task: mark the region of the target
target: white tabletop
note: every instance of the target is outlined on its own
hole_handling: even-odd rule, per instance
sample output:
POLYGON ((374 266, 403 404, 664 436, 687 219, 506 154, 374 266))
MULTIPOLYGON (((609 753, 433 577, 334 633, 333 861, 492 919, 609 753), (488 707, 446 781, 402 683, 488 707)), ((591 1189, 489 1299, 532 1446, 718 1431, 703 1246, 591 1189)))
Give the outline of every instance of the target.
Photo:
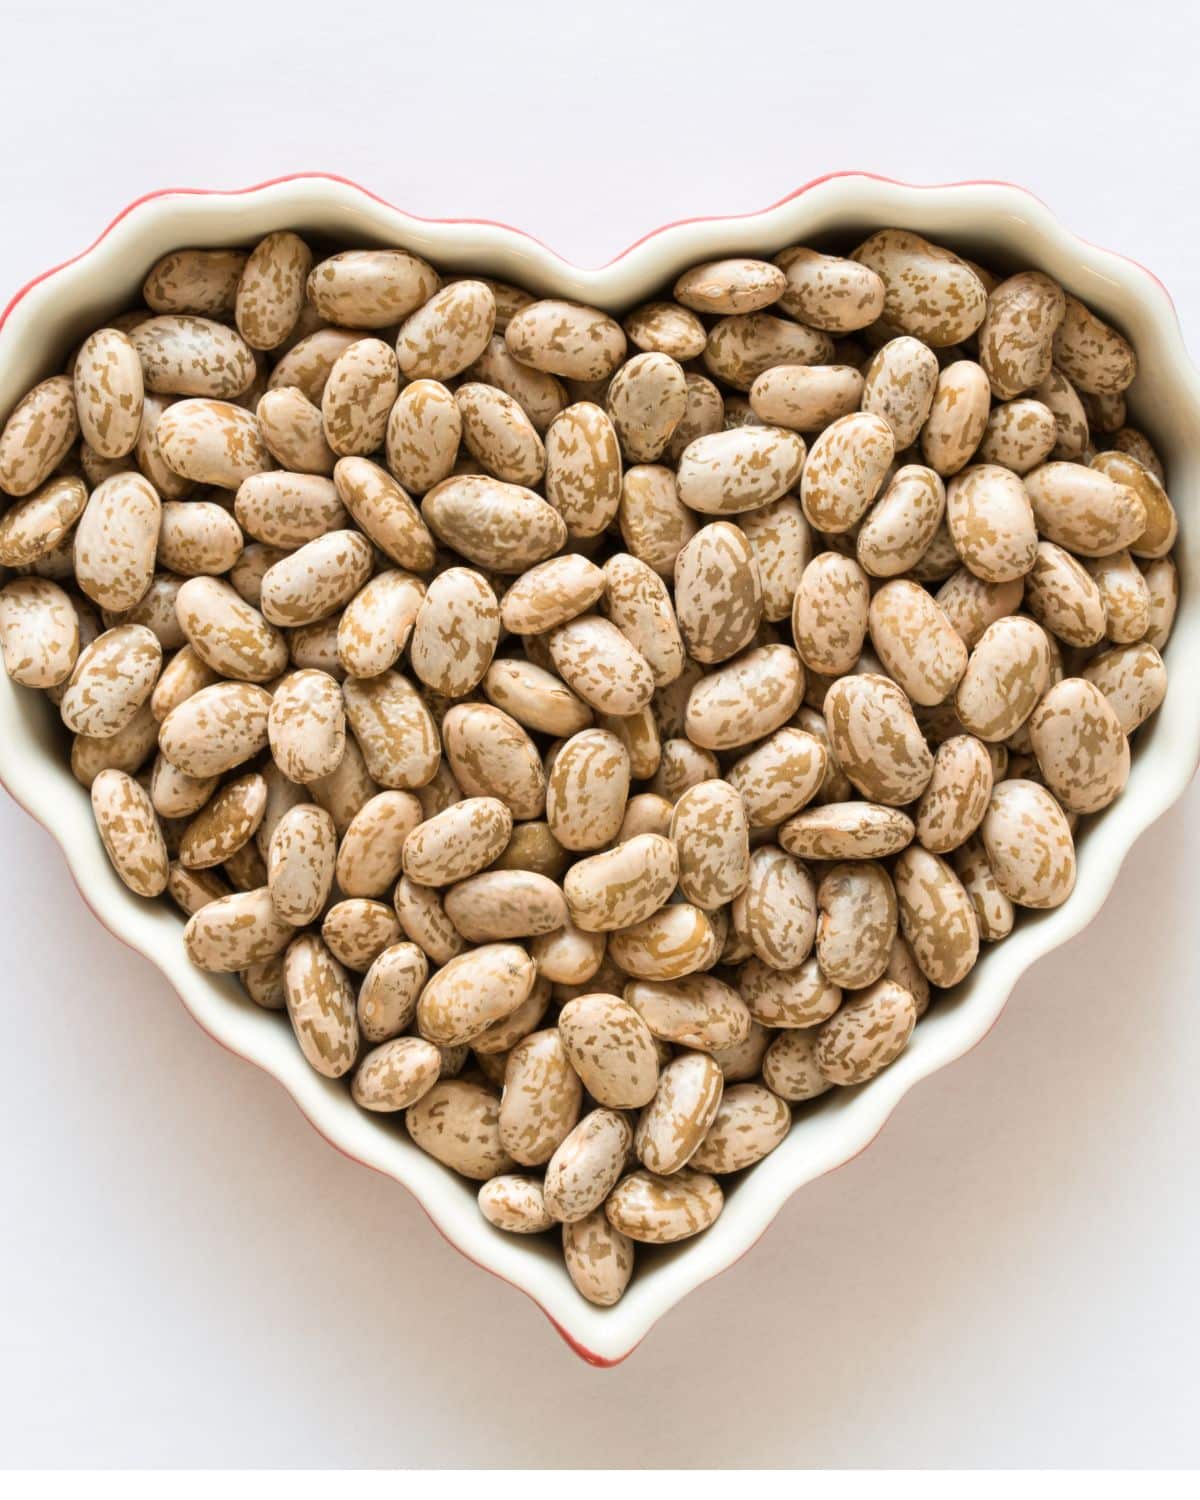
MULTIPOLYGON (((0 794, 0 994, 13 1049, 0 1097, 0 1172, 8 1192, 0 1235, 0 1456, 31 1465, 763 1466, 1148 1465, 1195 1463, 1200 1236, 1195 1149, 1200 1119, 1200 969, 1193 862, 1200 859, 1200 790, 1195 788, 1135 849, 1098 922, 1024 978, 995 1032, 965 1061, 916 1089, 863 1158, 798 1195, 754 1253, 677 1309, 621 1369, 599 1373, 578 1362, 529 1303, 449 1250, 405 1192, 329 1150, 271 1080, 207 1042, 159 975, 89 918, 49 838, 0 794)), ((327 5, 96 6, 72 2, 6 13, 0 294, 82 247, 125 202, 156 186, 240 186, 299 168, 340 171, 419 214, 503 218, 583 262, 602 262, 651 227, 681 216, 758 208, 825 171, 856 166, 917 181, 996 176, 1029 185, 1078 233, 1144 261, 1170 287, 1194 347, 1200 347, 1200 207, 1190 169, 1200 145, 1194 62, 1198 24, 1180 7, 1158 13, 1145 37, 1074 7, 995 8, 926 3, 910 24, 896 5, 691 4, 356 6, 343 36, 327 32, 327 5)))

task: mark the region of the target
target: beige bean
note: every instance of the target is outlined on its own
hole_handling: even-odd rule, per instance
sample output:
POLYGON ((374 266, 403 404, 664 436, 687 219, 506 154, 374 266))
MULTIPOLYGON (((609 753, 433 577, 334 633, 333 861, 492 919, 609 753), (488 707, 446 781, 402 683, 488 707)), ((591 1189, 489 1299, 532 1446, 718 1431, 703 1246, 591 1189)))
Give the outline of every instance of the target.
POLYGON ((228 861, 253 838, 262 820, 266 808, 267 790, 265 779, 257 773, 251 773, 226 784, 188 825, 180 842, 179 860, 188 869, 208 868, 228 861))
POLYGON ((415 1013, 418 997, 428 978, 428 963, 423 952, 415 943, 397 943, 383 950, 374 960, 361 986, 357 1001, 357 1021, 364 1038, 371 1043, 386 1042, 397 1036, 410 1024, 415 1013))
POLYGON ((826 773, 828 758, 824 744, 810 733, 796 727, 783 727, 736 762, 729 770, 726 779, 742 797, 748 822, 752 828, 773 827, 806 805, 819 791, 826 773))
POLYGON ((488 582, 478 573, 466 568, 450 568, 431 581, 417 612, 409 654, 415 676, 434 690, 450 698, 461 698, 471 692, 485 676, 499 638, 500 618, 497 600, 488 582))
POLYGON ((877 590, 870 602, 869 621, 871 641, 890 676, 902 687, 913 703, 928 706, 943 702, 956 686, 967 666, 968 651, 957 632, 930 594, 919 585, 904 579, 893 579, 877 590))
POLYGON ((481 280, 461 280, 444 286, 408 316, 400 328, 396 344, 396 354, 401 373, 410 381, 424 379, 444 381, 460 374, 482 354, 492 336, 496 318, 496 304, 492 289, 481 280))
POLYGON ((363 1058, 353 1078, 352 1095, 358 1106, 377 1112, 393 1112, 407 1108, 425 1095, 438 1080, 442 1060, 440 1051, 429 1042, 417 1037, 397 1037, 376 1047, 363 1058))
POLYGON ((597 1209, 575 1222, 564 1223, 562 1236, 564 1258, 572 1283, 586 1300, 598 1306, 610 1307, 620 1300, 633 1272, 634 1248, 632 1241, 609 1224, 603 1209, 597 1209))
POLYGON ((268 888, 273 909, 280 918, 291 925, 301 927, 315 921, 323 909, 332 887, 337 840, 333 821, 328 813, 313 804, 301 803, 287 811, 277 823, 271 837, 268 855, 268 888))
POLYGON ((360 678, 373 677, 393 666, 409 642, 426 598, 426 586, 413 575, 394 569, 376 573, 346 605, 337 625, 337 651, 339 662, 349 676, 360 678))
POLYGON ((321 396, 321 408, 326 442, 338 456, 370 454, 384 445, 390 412, 399 392, 399 375, 395 353, 382 339, 366 338, 349 345, 334 361, 321 396))
POLYGON ((287 351, 278 359, 268 379, 268 389, 294 387, 302 392, 307 399, 319 408, 323 392, 331 370, 338 357, 351 345, 361 339, 361 333, 350 328, 322 326, 300 339, 293 345, 287 340, 287 351))
POLYGON ((1074 843, 1066 817, 1052 795, 1036 782, 1014 777, 997 783, 981 828, 982 840, 994 877, 1002 892, 1015 904, 1042 909, 1056 907, 1068 898, 1074 886, 1076 873, 1074 843))
POLYGON ((606 1201, 605 1212, 612 1227, 631 1240, 655 1244, 669 1244, 698 1234, 715 1222, 725 1204, 721 1190, 713 1176, 684 1169, 664 1178, 648 1171, 637 1171, 622 1179, 606 1201))
POLYGON ((800 478, 806 451, 802 438, 780 427, 745 427, 696 438, 679 457, 676 479, 679 498, 690 509, 706 514, 724 516, 756 509, 780 499, 800 478))
POLYGON ((642 1111, 634 1137, 634 1148, 638 1157, 650 1171, 666 1176, 679 1171, 696 1151, 712 1123, 722 1098, 723 1078, 715 1061, 704 1052, 689 1051, 678 1055, 662 1070, 654 1100, 642 1111))
POLYGON ((364 458, 354 456, 340 459, 334 470, 334 482, 342 501, 362 531, 398 566, 417 572, 426 572, 433 566, 435 549, 433 539, 422 517, 405 492, 386 470, 364 458))
POLYGON ((443 897, 444 909, 456 928, 468 942, 482 943, 535 936, 561 928, 566 919, 566 907, 561 889, 549 878, 536 872, 520 870, 496 870, 474 875, 451 887, 443 897))
POLYGON ((883 321, 904 333, 915 336, 936 349, 957 344, 979 329, 987 309, 987 291, 971 266, 950 251, 908 230, 886 229, 873 234, 852 253, 852 259, 877 273, 884 285, 883 321))
POLYGON ((900 807, 920 797, 932 773, 933 758, 914 719, 906 696, 891 680, 872 674, 845 676, 833 684, 825 698, 824 715, 835 760, 854 786, 869 800, 900 807))
POLYGON ((421 495, 451 474, 457 457, 463 429, 462 415, 454 395, 438 380, 419 379, 402 389, 390 412, 386 434, 387 466, 406 489, 421 495))
POLYGON ((639 1108, 648 1103, 656 1093, 659 1077, 657 1056, 652 1035, 637 1011, 624 1000, 612 994, 586 993, 569 1000, 559 1013, 558 1030, 568 1059, 589 1094, 600 1104, 612 1109, 639 1108))
POLYGON ((504 803, 493 797, 472 797, 454 804, 427 821, 413 827, 403 842, 403 868, 410 878, 426 885, 448 885, 484 870, 504 849, 513 830, 512 814, 504 803))
POLYGON ((478 1200, 481 1211, 486 1219, 497 1228, 513 1233, 528 1234, 542 1233, 556 1222, 545 1206, 541 1184, 535 1179, 512 1174, 503 1174, 488 1180, 479 1191, 478 1200))
POLYGON ((984 464, 971 466, 953 479, 947 489, 946 516, 956 550, 969 569, 988 582, 1001 583, 1023 576, 1033 566, 1038 540, 1033 508, 1021 479, 1002 467, 984 464))
POLYGON ((594 708, 621 716, 635 713, 649 702, 654 690, 654 679, 648 663, 615 625, 600 615, 578 616, 552 630, 549 637, 549 649, 557 670, 575 693, 594 708))
POLYGON ((161 817, 171 819, 191 817, 200 811, 215 793, 219 784, 218 777, 194 778, 172 766, 161 754, 156 756, 152 771, 149 792, 155 810, 161 817))
POLYGON ((545 1207, 552 1216, 566 1225, 579 1223, 601 1205, 620 1176, 633 1140, 631 1127, 624 1116, 611 1109, 596 1109, 585 1115, 556 1148, 547 1165, 544 1184, 545 1207))
POLYGON ((562 516, 548 503, 528 489, 482 475, 464 475, 445 479, 426 495, 421 509, 424 521, 437 538, 475 564, 502 573, 519 573, 561 549, 567 538, 567 529, 562 516))
POLYGON ((468 378, 497 387, 513 398, 521 405, 539 433, 545 433, 550 424, 566 405, 568 399, 562 383, 554 376, 522 363, 513 356, 500 329, 500 320, 498 316, 497 330, 480 356, 467 372, 468 378))
POLYGON ((916 1020, 914 999, 911 994, 893 981, 886 978, 850 998, 836 1014, 821 1026, 814 1049, 814 1060, 822 1076, 835 1085, 847 1086, 865 1082, 893 1062, 907 1044, 916 1020))
POLYGON ((722 940, 708 914, 686 902, 661 907, 650 916, 634 925, 610 934, 608 954, 625 972, 635 977, 653 980, 674 980, 711 967, 720 955, 722 940))
POLYGON ((362 898, 351 898, 335 902, 325 911, 321 927, 321 936, 334 957, 347 968, 357 972, 366 972, 380 953, 400 939, 400 929, 393 909, 385 903, 362 898))
POLYGON ((611 419, 601 407, 587 401, 568 406, 553 419, 546 433, 545 487, 547 499, 560 515, 572 537, 588 537, 600 534, 615 517, 622 494, 622 470, 619 440, 611 419))
POLYGON ((893 870, 901 929, 923 974, 933 983, 946 988, 959 982, 971 970, 978 956, 979 934, 973 905, 949 863, 925 849, 912 845, 898 857, 893 870))
POLYGON ((437 726, 411 682, 393 670, 369 679, 349 679, 343 686, 346 716, 361 749, 370 775, 380 786, 410 790, 424 785, 436 774, 441 748, 437 726))
POLYGON ((1039 399, 1023 398, 998 404, 991 410, 976 456, 981 463, 1000 465, 1019 475, 1024 475, 1048 458, 1058 442, 1058 431, 1053 411, 1039 399))
POLYGON ((1175 544, 1178 532, 1178 519, 1173 506, 1158 478, 1132 455, 1116 451, 1109 451, 1096 454, 1090 465, 1137 494, 1146 511, 1146 524, 1144 530, 1130 545, 1131 552, 1138 558, 1158 559, 1169 553, 1175 544))
POLYGON ((160 499, 149 482, 136 473, 123 472, 104 481, 94 489, 74 531, 73 549, 75 578, 81 590, 103 609, 124 610, 133 608, 145 595, 152 581, 162 510, 160 499))
POLYGON ((103 769, 91 784, 92 809, 103 846, 115 871, 124 884, 137 895, 148 897, 160 895, 167 887, 169 858, 161 827, 149 796, 140 784, 129 775, 117 769, 103 769))
POLYGON ((439 894, 434 888, 420 886, 403 875, 392 894, 397 914, 405 935, 435 963, 441 965, 462 953, 466 945, 446 914, 439 894))
POLYGON ((918 804, 916 812, 916 831, 919 842, 934 854, 945 854, 962 845, 977 829, 986 811, 993 784, 993 768, 987 745, 970 735, 954 735, 938 746, 930 781, 918 804))
POLYGON ((990 409, 990 391, 987 377, 980 365, 970 360, 958 360, 944 367, 938 377, 930 413, 920 435, 922 452, 929 467, 945 478, 958 472, 971 460, 983 437, 990 409))
POLYGON ((1066 297, 1061 287, 1044 273, 1029 270, 1007 278, 989 293, 986 316, 979 330, 980 360, 996 397, 1005 401, 1037 387, 1047 376, 1053 363, 1055 336, 1066 312, 1066 297))
POLYGON ((185 577, 212 576, 227 573, 240 556, 244 542, 241 530, 233 516, 217 503, 189 499, 185 501, 166 501, 162 508, 156 561, 158 566, 185 577))
POLYGON ((564 892, 573 924, 588 932, 611 932, 637 926, 658 911, 670 897, 678 880, 678 860, 674 843, 661 835, 650 833, 637 835, 612 849, 576 862, 565 875, 564 892))
POLYGON ((623 327, 630 342, 639 350, 666 354, 679 361, 694 359, 704 352, 707 331, 696 314, 675 302, 658 301, 643 304, 625 316, 623 327))
POLYGON ((270 469, 273 463, 254 414, 228 401, 192 397, 172 403, 162 414, 156 426, 156 437, 163 460, 174 472, 194 482, 235 490, 249 477, 270 469))
POLYGON ((545 470, 546 456, 542 440, 525 411, 515 399, 496 387, 479 383, 468 383, 458 387, 455 398, 462 420, 462 436, 468 451, 485 472, 502 481, 523 486, 533 486, 541 482, 545 470))
POLYGON ((1023 725, 1050 682, 1051 658, 1048 637, 1038 624, 1021 616, 1007 616, 989 626, 972 651, 955 696, 955 707, 964 728, 988 743, 1006 740, 1023 725))
POLYGON ((734 988, 707 974, 698 974, 668 983, 636 981, 626 985, 624 997, 640 1014, 654 1036, 667 1042, 709 1053, 739 1045, 749 1035, 752 1023, 746 1004, 734 988))
POLYGON ((804 569, 792 605, 792 638, 805 666, 829 676, 837 676, 852 669, 862 651, 862 641, 867 633, 870 581, 856 562, 837 552, 819 552, 804 569))
POLYGON ((813 533, 795 496, 786 496, 772 504, 741 516, 738 524, 749 542, 761 580, 764 617, 770 621, 780 621, 790 617, 794 597, 804 570, 813 556, 813 533))
POLYGON ((571 736, 556 757, 547 783, 546 814, 552 832, 565 849, 580 851, 602 848, 617 836, 628 795, 631 772, 629 756, 619 739, 607 730, 592 728, 571 736))
POLYGON ((869 267, 841 257, 826 255, 811 249, 797 246, 785 250, 775 257, 775 264, 784 271, 787 283, 779 303, 790 316, 811 327, 837 334, 851 333, 876 321, 883 312, 885 289, 882 279, 869 267))
POLYGON ((240 682, 219 682, 198 691, 171 710, 158 729, 159 746, 168 760, 189 775, 200 778, 219 775, 252 758, 268 744, 267 720, 272 698, 259 686, 240 682))
POLYGON ((294 328, 304 306, 306 281, 312 264, 312 252, 298 235, 285 231, 269 234, 257 244, 244 265, 236 291, 235 314, 238 331, 253 349, 271 350, 282 344, 294 328))
POLYGON ((308 624, 321 619, 348 602, 371 575, 373 560, 370 545, 359 532, 342 530, 329 532, 307 543, 270 568, 263 578, 261 605, 263 615, 273 624, 293 626, 308 624))
POLYGON ((85 340, 76 358, 74 373, 74 391, 81 435, 90 448, 102 458, 115 459, 133 452, 141 423, 144 388, 141 362, 135 349, 124 334, 113 328, 100 328, 85 340))
POLYGON ((226 317, 234 312, 238 284, 249 254, 245 251, 220 249, 186 249, 168 253, 157 261, 143 283, 142 296, 148 307, 157 313, 180 313, 214 317, 226 317))
POLYGON ((842 1002, 842 991, 821 969, 817 956, 813 954, 796 967, 787 970, 770 967, 755 956, 743 963, 739 972, 739 992, 755 1020, 770 1028, 806 1028, 818 1024, 836 1012, 842 1002))
POLYGON ((78 654, 59 708, 64 722, 70 730, 97 738, 107 738, 126 726, 150 696, 162 666, 162 649, 155 635, 143 625, 122 625, 102 633, 78 654))
POLYGON ((768 1088, 756 1083, 740 1083, 726 1089, 706 1136, 688 1160, 693 1168, 720 1175, 740 1171, 760 1161, 783 1142, 791 1127, 791 1112, 786 1103, 768 1088))
POLYGON ((621 366, 612 379, 606 397, 607 410, 626 456, 635 462, 653 462, 664 452, 673 433, 685 414, 687 403, 687 386, 684 372, 676 360, 667 354, 651 352, 637 355, 621 366))
POLYGON ((1068 645, 1083 648, 1094 645, 1104 636, 1106 622, 1104 601, 1096 581, 1071 553, 1051 542, 1040 541, 1034 563, 1025 581, 1025 606, 1043 628, 1068 645))
POLYGON ((954 852, 953 861, 956 873, 973 906, 982 943, 999 941, 1011 932, 1015 916, 1013 903, 1001 889, 992 870, 981 838, 976 834, 954 852))
POLYGON ((937 472, 920 465, 906 465, 895 472, 885 494, 871 507, 857 534, 856 551, 859 563, 866 572, 876 577, 893 577, 916 566, 934 538, 945 511, 945 489, 937 472))
POLYGON ((72 774, 83 786, 90 789, 96 775, 103 769, 118 769, 130 774, 138 771, 154 750, 159 727, 148 705, 144 705, 127 726, 115 735, 99 740, 86 736, 76 736, 72 742, 70 760, 72 774))
POLYGON ((913 444, 930 415, 939 376, 937 361, 930 348, 913 338, 904 336, 889 341, 876 352, 865 374, 862 396, 862 411, 882 418, 891 428, 896 450, 901 451, 913 444))
POLYGON ((1142 639, 1150 625, 1150 593, 1144 577, 1128 551, 1123 550, 1102 558, 1086 560, 1085 569, 1098 588, 1105 615, 1105 636, 1115 644, 1129 644, 1142 639))
POLYGON ((65 541, 84 510, 88 499, 88 487, 76 476, 53 476, 33 494, 10 505, 0 517, 0 567, 24 568, 48 556, 65 541))
POLYGON ((806 518, 818 531, 838 534, 850 530, 871 505, 882 486, 898 445, 890 425, 881 414, 865 410, 838 419, 822 432, 813 444, 801 477, 801 501, 806 518))
POLYGON ((1137 360, 1133 349, 1119 333, 1090 311, 1075 298, 1067 295, 1065 313, 1055 336, 1053 354, 1056 365, 1081 391, 1099 395, 1120 393, 1132 383, 1137 373, 1137 360))
POLYGON ((640 465, 627 471, 621 483, 619 498, 619 522, 622 536, 630 553, 667 579, 671 579, 679 553, 697 532, 698 524, 694 515, 679 499, 674 472, 663 465, 640 465))
POLYGON ((462 1079, 444 1078, 433 1085, 405 1114, 408 1134, 417 1146, 460 1175, 483 1182, 511 1170, 516 1164, 501 1143, 499 1124, 500 1100, 490 1088, 462 1079))
POLYGON ((762 615, 762 587, 753 551, 744 533, 733 523, 718 521, 702 527, 680 550, 674 568, 676 615, 689 656, 706 665, 727 660, 751 642, 762 615))
POLYGON ((779 829, 779 842, 785 850, 804 860, 852 860, 885 858, 907 846, 914 832, 912 819, 898 808, 860 801, 827 803, 808 808, 789 818, 779 829))
POLYGON ((410 791, 386 790, 374 795, 357 810, 343 834, 337 853, 336 874, 339 888, 346 896, 382 898, 391 888, 400 874, 406 840, 422 821, 423 811, 417 798, 410 791))
POLYGON ((1145 530, 1147 520, 1145 506, 1135 491, 1116 483, 1101 471, 1065 461, 1042 464, 1027 475, 1024 482, 1041 536, 1081 556, 1098 557, 1112 554, 1136 541, 1145 530))
POLYGON ((532 1033, 517 1043, 509 1055, 499 1115, 501 1145, 522 1165, 535 1166, 546 1164, 578 1123, 583 1089, 556 1027, 532 1033))
POLYGON ((763 261, 746 258, 734 258, 710 262, 694 267, 678 278, 673 293, 675 300, 697 312, 713 314, 734 314, 752 312, 770 305, 779 299, 787 284, 785 275, 779 268, 763 261))
POLYGON ((495 796, 509 807, 515 819, 539 818, 545 808, 546 780, 537 749, 519 723, 502 710, 486 704, 455 705, 446 715, 442 727, 446 753, 457 782, 466 796, 495 796))
POLYGON ((450 958, 430 979, 422 991, 417 1005, 417 1020, 422 1035, 440 1045, 468 1043, 494 1023, 512 1014, 530 995, 536 976, 535 966, 525 949, 514 943, 488 943, 450 958))
POLYGON ((688 738, 703 749, 726 750, 738 748, 762 739, 784 724, 801 704, 804 688, 804 670, 796 651, 782 644, 754 648, 699 680, 689 697, 685 723, 688 738))
POLYGON ((1069 812, 1092 813, 1108 805, 1120 794, 1128 778, 1130 765, 1129 746, 1119 717, 1099 687, 1083 678, 1069 677, 1049 688, 1029 720, 1030 742, 1046 784, 1062 806, 1069 812))
POLYGON ((784 1030, 773 1037, 762 1061, 762 1077, 768 1088, 781 1099, 790 1103, 804 1102, 828 1091, 833 1085, 820 1071, 816 1061, 815 1052, 819 1027, 784 1030))
POLYGON ((999 584, 987 583, 965 567, 960 567, 945 580, 935 595, 936 602, 969 649, 974 647, 988 627, 1003 617, 1015 614, 1021 606, 1026 580, 1018 579, 999 584))
POLYGON ((1091 659, 1083 669, 1082 676, 1101 690, 1115 711, 1125 733, 1130 735, 1161 706, 1167 687, 1166 669, 1158 650, 1147 641, 1113 648, 1091 659))
POLYGON ((258 401, 255 413, 263 440, 272 457, 288 472, 318 475, 331 475, 338 458, 326 442, 321 411, 299 388, 283 386, 267 390, 258 401))
POLYGON ((190 959, 198 968, 214 972, 238 972, 255 963, 267 961, 281 954, 295 936, 295 929, 275 914, 267 887, 247 891, 236 891, 206 904, 194 913, 184 930, 184 945, 190 959))
POLYGON ((303 784, 313 783, 333 773, 341 763, 346 751, 345 710, 341 691, 336 681, 326 673, 311 668, 289 674, 276 688, 268 712, 267 728, 272 754, 284 775, 291 781, 303 784))
POLYGON ((731 914, 736 928, 749 944, 753 953, 769 967, 782 970, 794 969, 804 962, 812 948, 817 922, 816 889, 807 867, 775 844, 761 845, 752 852, 747 883, 734 901, 731 914))
POLYGON ((385 328, 406 317, 436 293, 440 282, 432 267, 418 257, 399 250, 343 251, 316 264, 307 279, 307 295, 321 317, 349 328, 385 328))
POLYGON ((685 898, 703 909, 714 910, 736 897, 744 888, 749 875, 749 824, 741 793, 726 781, 716 780, 687 789, 674 806, 669 830, 678 854, 679 884, 685 898))
POLYGON ((833 984, 844 989, 862 989, 880 979, 886 968, 897 929, 897 898, 890 878, 880 864, 858 860, 835 865, 824 875, 817 890, 816 956, 822 973, 833 984))
POLYGON ((156 394, 213 398, 224 403, 244 393, 255 379, 256 367, 252 350, 234 329, 205 317, 175 314, 167 314, 147 319, 131 331, 128 337, 141 362, 145 389, 156 394))
POLYGON ((858 410, 863 388, 863 377, 854 366, 828 365, 778 364, 764 371, 755 378, 749 393, 750 406, 763 423, 804 433, 818 432, 834 421, 858 410))
POLYGON ((528 304, 511 318, 504 336, 509 350, 521 362, 547 373, 572 380, 591 381, 607 379, 616 369, 626 353, 626 340, 619 324, 599 310, 568 301, 546 299, 528 304))

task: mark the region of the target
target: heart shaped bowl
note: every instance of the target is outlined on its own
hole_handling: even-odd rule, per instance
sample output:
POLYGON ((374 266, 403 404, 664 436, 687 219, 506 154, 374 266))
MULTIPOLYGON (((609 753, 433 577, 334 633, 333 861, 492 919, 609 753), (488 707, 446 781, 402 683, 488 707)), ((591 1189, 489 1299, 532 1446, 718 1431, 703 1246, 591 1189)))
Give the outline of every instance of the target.
POLYGON ((618 1363, 674 1303, 745 1254, 796 1190, 863 1151, 913 1084, 958 1058, 987 1035, 1020 976, 1041 956, 1079 932, 1098 912, 1133 841, 1180 796, 1200 759, 1200 697, 1194 664, 1200 656, 1200 520, 1190 513, 1200 502, 1200 378, 1186 354, 1170 297, 1154 276, 1126 258, 1095 248, 1064 229, 1041 202, 1016 187, 989 181, 920 188, 853 172, 820 179, 756 215, 680 222, 647 236, 602 269, 574 268, 538 242, 506 226, 478 221, 431 221, 409 216, 350 182, 326 176, 296 176, 238 192, 165 191, 142 199, 120 215, 86 253, 29 284, 0 317, 0 414, 37 380, 58 369, 73 341, 134 300, 147 270, 160 255, 177 247, 249 244, 273 229, 290 228, 350 245, 394 245, 414 250, 447 270, 487 272, 530 288, 620 311, 655 292, 690 264, 735 252, 768 255, 796 242, 845 247, 884 225, 910 228, 1001 268, 1042 268, 1122 330, 1136 346, 1141 371, 1129 394, 1130 419, 1147 432, 1163 456, 1181 526, 1177 555, 1183 602, 1165 655, 1172 683, 1162 710, 1140 731, 1128 787, 1116 803, 1081 828, 1077 887, 1066 905, 1045 914, 1024 913, 1010 939, 986 952, 966 982, 932 1009, 897 1062, 864 1086, 834 1091, 806 1105, 778 1150, 728 1186, 725 1212, 707 1233, 673 1248, 639 1250, 638 1270, 624 1299, 612 1310, 593 1307, 576 1295, 549 1235, 531 1241, 505 1235, 482 1219, 473 1188, 416 1148, 400 1128, 356 1109, 345 1086, 320 1078, 302 1059, 285 1016, 258 1009, 231 979, 192 969, 181 944, 182 918, 164 902, 145 902, 128 893, 109 866, 94 828, 88 795, 70 774, 54 709, 43 696, 16 687, 0 672, 0 778, 14 798, 58 839, 84 900, 109 931, 158 965, 206 1032, 280 1081, 315 1128, 338 1150, 409 1188, 440 1232, 462 1253, 533 1298, 580 1356, 598 1366, 618 1363))

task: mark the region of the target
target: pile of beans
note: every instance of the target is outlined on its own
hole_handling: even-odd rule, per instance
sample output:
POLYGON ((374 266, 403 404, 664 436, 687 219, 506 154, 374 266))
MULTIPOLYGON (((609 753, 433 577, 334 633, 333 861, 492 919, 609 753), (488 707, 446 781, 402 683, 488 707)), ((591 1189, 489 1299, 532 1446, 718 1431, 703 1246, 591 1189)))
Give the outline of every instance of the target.
POLYGON ((274 232, 251 250, 179 250, 150 268, 140 304, 93 333, 13 410, 0 436, 0 641, 10 677, 56 703, 106 851, 129 889, 182 907, 188 955, 204 970, 236 973, 255 1003, 286 1011, 305 1059, 367 1109, 399 1117, 415 1145, 473 1181, 490 1223, 514 1233, 558 1232, 573 1283, 593 1303, 614 1304, 629 1283, 636 1243, 666 1244, 703 1231, 722 1212, 722 1182, 779 1146, 806 1100, 869 1079, 899 1055, 935 992, 959 984, 1022 907, 1056 907, 1073 890, 1075 824, 1118 797, 1129 773, 1130 739, 1166 693, 1162 650, 1176 609, 1175 516, 1154 447, 1124 416, 1136 358, 1124 338, 1038 270, 1000 276, 908 231, 885 229, 843 258, 804 248, 701 265, 622 318, 480 277, 446 276, 402 249, 315 252, 298 234, 274 232))

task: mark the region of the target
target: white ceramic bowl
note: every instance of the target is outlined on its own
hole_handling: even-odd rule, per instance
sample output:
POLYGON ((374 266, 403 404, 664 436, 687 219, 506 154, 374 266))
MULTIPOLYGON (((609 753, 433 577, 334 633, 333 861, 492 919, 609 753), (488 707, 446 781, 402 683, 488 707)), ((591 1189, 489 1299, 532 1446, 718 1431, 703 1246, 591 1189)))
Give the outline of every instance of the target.
POLYGON ((57 838, 86 903, 110 931, 158 965, 206 1032, 283 1083, 311 1124, 341 1151, 409 1187, 443 1235, 471 1259, 530 1295, 582 1357, 600 1365, 624 1358, 671 1305, 739 1258, 760 1236, 792 1192, 864 1150, 914 1083, 961 1056, 989 1031, 1016 982, 1035 959, 1074 935, 1097 914, 1133 841, 1182 793, 1200 757, 1200 698, 1193 664, 1200 655, 1200 528, 1191 512, 1200 500, 1200 379, 1187 357, 1169 296, 1150 274, 1125 258, 1094 248, 1065 230, 1038 200, 1011 185, 980 183, 918 188, 857 173, 820 179, 758 215, 677 223, 648 236, 601 270, 572 267, 539 243, 505 226, 475 221, 428 221, 410 217, 349 182, 321 176, 290 178, 235 193, 164 192, 139 201, 116 219, 89 251, 26 287, 0 317, 0 413, 6 413, 29 386, 56 368, 74 340, 132 300, 155 258, 176 247, 251 243, 269 230, 287 227, 327 236, 349 245, 392 244, 418 251, 446 269, 486 271, 537 290, 620 310, 656 290, 689 264, 732 252, 768 254, 795 242, 851 242, 879 226, 907 226, 1003 268, 1041 267, 1127 333, 1138 351, 1141 373, 1129 396, 1131 419, 1149 433, 1164 457, 1182 524, 1177 556, 1183 579, 1183 602, 1166 655, 1172 682, 1164 707, 1138 737, 1132 775, 1123 796, 1081 833, 1077 889, 1063 908, 1044 914, 1025 913, 1011 939, 987 951, 964 986, 924 1018, 899 1061, 864 1087, 832 1092, 808 1106, 778 1150, 729 1188, 725 1213, 708 1233, 667 1251, 643 1252, 629 1292, 614 1309, 593 1308, 574 1293, 555 1245, 508 1236, 488 1225, 477 1209, 474 1189, 416 1149, 396 1125, 356 1109, 345 1086, 319 1077, 305 1064, 283 1016, 256 1008, 233 981, 193 970, 182 951, 180 918, 165 902, 141 902, 120 884, 102 852, 86 793, 69 774, 52 707, 42 696, 14 687, 0 671, 0 778, 16 800, 57 838))

